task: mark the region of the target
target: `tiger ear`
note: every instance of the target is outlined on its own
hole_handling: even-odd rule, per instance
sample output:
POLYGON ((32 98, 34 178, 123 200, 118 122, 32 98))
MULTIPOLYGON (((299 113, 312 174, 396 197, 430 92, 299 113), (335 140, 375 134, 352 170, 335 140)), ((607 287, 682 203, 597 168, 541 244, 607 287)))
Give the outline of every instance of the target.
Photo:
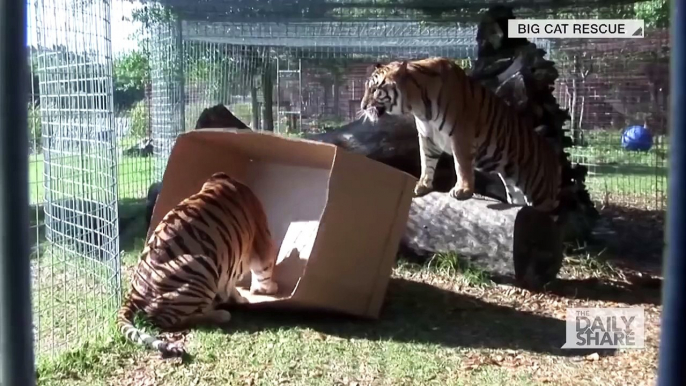
POLYGON ((371 76, 374 72, 375 71, 380 68, 384 66, 383 65, 379 63, 378 63, 368 66, 366 72, 367 76, 371 76))
POLYGON ((398 72, 397 72, 400 77, 403 77, 407 75, 408 71, 407 66, 408 68, 408 61, 402 61, 398 69, 398 72))

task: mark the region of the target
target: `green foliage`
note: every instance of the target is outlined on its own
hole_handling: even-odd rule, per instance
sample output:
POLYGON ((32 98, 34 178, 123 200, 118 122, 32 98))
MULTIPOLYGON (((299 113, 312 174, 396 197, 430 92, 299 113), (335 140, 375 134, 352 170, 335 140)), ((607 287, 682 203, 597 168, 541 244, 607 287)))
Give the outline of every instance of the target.
POLYGON ((114 102, 116 107, 122 109, 128 109, 135 103, 143 99, 145 91, 145 86, 150 83, 150 68, 148 55, 141 51, 132 51, 114 60, 113 66, 114 102))
POLYGON ((147 136, 149 128, 149 111, 146 105, 145 101, 136 102, 133 108, 130 113, 131 121, 131 127, 130 136, 136 138, 142 138, 147 136))
POLYGON ((596 8, 568 9, 559 11, 555 10, 542 18, 578 19, 582 18, 587 19, 644 19, 646 28, 664 28, 669 26, 670 12, 669 0, 647 0, 632 4, 617 4, 596 8))
POLYGON ((149 28, 154 24, 165 23, 174 21, 174 15, 170 8, 167 8, 155 3, 150 3, 141 9, 137 9, 132 12, 132 17, 133 21, 141 22, 145 28, 149 28))
POLYGON ((634 7, 635 17, 638 19, 643 19, 647 28, 665 28, 669 27, 670 21, 670 2, 667 0, 650 0, 635 4, 634 7))

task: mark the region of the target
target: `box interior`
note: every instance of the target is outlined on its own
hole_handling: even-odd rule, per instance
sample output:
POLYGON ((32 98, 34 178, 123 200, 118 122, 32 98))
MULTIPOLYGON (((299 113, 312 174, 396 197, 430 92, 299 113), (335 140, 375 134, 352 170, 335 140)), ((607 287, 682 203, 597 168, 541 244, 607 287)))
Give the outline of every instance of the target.
POLYGON ((251 303, 274 300, 291 296, 303 274, 319 228, 319 223, 326 204, 330 169, 288 165, 262 160, 255 160, 249 164, 246 173, 245 183, 250 186, 262 202, 267 213, 272 236, 277 246, 280 245, 274 277, 279 286, 279 292, 277 296, 254 295, 249 293, 250 273, 246 274, 238 289, 251 303))
POLYGON ((216 133, 204 133, 201 137, 194 133, 183 134, 177 141, 183 141, 184 146, 175 146, 163 182, 163 188, 156 203, 151 224, 157 224, 170 209, 184 198, 198 191, 206 179, 215 172, 223 171, 242 181, 252 189, 264 205, 273 239, 279 250, 274 277, 279 286, 279 291, 275 296, 253 295, 249 293, 250 273, 239 283, 238 289, 252 304, 288 298, 293 294, 303 274, 316 239, 320 221, 327 202, 330 175, 335 153, 334 146, 312 143, 316 146, 298 141, 289 141, 263 134, 242 132, 227 137, 224 130, 216 130, 216 133), (259 140, 249 136, 260 136, 259 140))

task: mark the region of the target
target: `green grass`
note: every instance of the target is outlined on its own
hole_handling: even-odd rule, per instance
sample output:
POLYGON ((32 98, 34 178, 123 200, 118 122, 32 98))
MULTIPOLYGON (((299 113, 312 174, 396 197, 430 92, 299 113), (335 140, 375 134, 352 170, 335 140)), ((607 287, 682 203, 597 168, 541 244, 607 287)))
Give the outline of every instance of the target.
MULTIPOLYGON (((468 365, 464 355, 476 348, 507 346, 514 348, 518 345, 497 339, 474 339, 479 330, 493 328, 511 317, 524 318, 516 322, 526 330, 538 317, 525 315, 419 282, 397 277, 391 281, 389 290, 390 302, 381 320, 374 322, 325 314, 321 316, 304 313, 288 314, 267 312, 251 315, 245 310, 233 310, 234 319, 228 330, 198 329, 193 331, 187 349, 193 356, 190 362, 182 364, 174 360, 162 361, 153 353, 125 342, 110 324, 98 340, 56 358, 39 361, 39 385, 99 385, 132 384, 132 377, 153 378, 160 384, 181 385, 203 384, 208 385, 243 384, 261 385, 284 384, 300 385, 367 384, 390 385, 406 384, 421 385, 531 385, 533 380, 526 374, 511 374, 497 366, 485 366, 466 373, 463 368, 468 365), (464 310, 474 309, 474 302, 496 317, 485 325, 464 315, 464 310)), ((123 259, 125 266, 133 266, 143 241, 139 238, 123 259)), ((531 350, 547 350, 538 337, 520 342, 531 350)), ((406 274, 419 273, 424 268, 409 264, 399 269, 406 274)))
MULTIPOLYGON (((111 270, 44 247, 31 263, 41 268, 41 275, 34 277, 34 313, 42 322, 37 331, 43 348, 56 348, 56 356, 40 355, 36 364, 40 385, 82 386, 99 385, 275 385, 533 385, 552 379, 547 384, 598 384, 628 384, 622 381, 640 379, 633 373, 651 374, 655 349, 637 354, 642 360, 622 359, 633 366, 619 366, 613 358, 606 359, 607 368, 584 362, 582 353, 560 350, 564 337, 564 322, 553 316, 566 306, 604 306, 590 300, 537 295, 494 284, 486 273, 464 262, 455 254, 438 254, 421 266, 400 259, 389 284, 385 305, 379 320, 371 321, 312 312, 251 312, 239 309, 232 311, 233 319, 227 329, 194 329, 185 339, 191 361, 161 360, 155 353, 126 342, 114 328, 114 304, 105 299, 112 296, 111 270), (590 374, 597 378, 589 383, 581 380, 590 374)), ((144 238, 143 199, 149 178, 150 164, 149 160, 123 157, 119 167, 121 235, 124 290, 144 238)), ((637 165, 650 165, 651 155, 632 155, 596 147, 574 150, 604 156, 603 163, 628 165, 634 158, 644 157, 637 165)), ((615 272, 604 263, 587 258, 574 260, 574 270, 606 275, 615 272)), ((587 286, 583 280, 576 280, 580 290, 587 286)), ((642 175, 632 169, 627 178, 642 175)), ((31 219, 40 222, 40 210, 31 219)), ((32 182, 40 175, 32 171, 32 182)), ((43 242, 39 228, 37 243, 43 242)), ((622 301, 609 300, 613 306, 622 301)), ((581 293, 572 287, 568 292, 581 293)))
MULTIPOLYGON (((191 358, 187 362, 160 359, 156 353, 126 342, 114 328, 114 310, 108 310, 110 316, 98 320, 89 339, 52 358, 45 356, 38 360, 39 385, 81 386, 100 385, 275 385, 527 385, 548 384, 596 384, 600 379, 606 385, 625 384, 620 380, 633 379, 634 374, 618 373, 616 360, 629 361, 633 366, 620 366, 621 370, 651 374, 655 337, 648 337, 650 352, 627 350, 642 361, 608 358, 601 367, 590 370, 583 358, 586 353, 560 350, 564 337, 564 321, 550 316, 562 312, 566 306, 603 306, 586 298, 577 299, 538 295, 492 283, 485 273, 465 263, 456 254, 440 254, 421 265, 400 260, 390 281, 381 318, 371 321, 317 312, 293 312, 233 310, 231 323, 224 329, 193 329, 184 341, 191 358), (596 378, 591 381, 580 381, 590 373, 596 378)), ((141 206, 132 203, 119 209, 121 216, 133 219, 122 232, 124 288, 143 244, 144 229, 141 206)), ((598 272, 600 266, 587 257, 583 262, 570 264, 565 270, 598 272)), ((76 304, 88 303, 83 295, 71 292, 71 302, 64 302, 63 309, 71 309, 76 304)), ((586 296, 612 297, 612 291, 603 295, 600 288, 586 296)), ((84 325, 88 314, 74 315, 84 325)), ((580 291, 589 286, 582 280, 577 280, 580 291)), ((613 305, 623 302, 609 298, 613 305)))
POLYGON ((493 284, 486 272, 463 259, 456 253, 436 253, 427 261, 427 268, 432 269, 445 275, 454 276, 460 276, 468 285, 477 286, 488 286, 493 284))
MULTIPOLYGON (((37 232, 34 237, 34 248, 31 256, 34 330, 34 339, 35 350, 39 360, 45 360, 88 343, 102 336, 102 327, 110 324, 119 300, 119 279, 116 275, 120 262, 109 255, 103 260, 99 260, 91 254, 84 256, 73 249, 73 243, 50 242, 46 240, 42 208, 38 206, 32 218, 33 229, 37 232)), ((141 250, 142 242, 140 235, 144 234, 144 200, 122 199, 119 204, 120 248, 134 254, 141 250)))
POLYGON ((668 159, 669 144, 665 137, 658 137, 654 139, 654 146, 648 152, 638 152, 625 150, 621 146, 620 133, 601 131, 593 131, 586 134, 585 139, 589 145, 573 147, 569 151, 573 163, 579 163, 588 167, 589 172, 586 182, 589 191, 595 200, 605 203, 614 203, 656 209, 660 209, 666 202, 667 193, 668 159))
MULTIPOLYGON (((126 342, 112 326, 114 315, 102 327, 101 334, 84 345, 54 358, 40 360, 38 364, 39 384, 67 386, 108 385, 275 385, 511 385, 566 384, 589 374, 588 362, 583 361, 584 352, 570 352, 559 349, 564 340, 564 321, 549 316, 552 310, 541 312, 541 307, 560 306, 555 296, 541 297, 490 283, 483 273, 461 262, 457 255, 438 255, 429 263, 420 265, 401 260, 394 270, 380 319, 372 321, 317 312, 293 312, 233 310, 231 323, 224 329, 193 329, 184 341, 191 358, 184 362, 177 359, 163 360, 155 353, 126 342)), ((135 263, 142 244, 142 224, 136 224, 125 237, 132 239, 123 260, 127 273, 135 263)), ((607 369, 592 369, 594 381, 574 383, 592 385, 600 379, 610 385, 611 374, 617 371, 612 358, 608 358, 607 369)), ((645 363, 634 363, 627 371, 646 371, 645 363)), ((570 300, 578 306, 594 306, 585 301, 570 300)), ((650 362, 651 358, 646 352, 635 353, 650 362)))
MULTIPOLYGON (((95 154, 91 153, 81 157, 74 155, 58 156, 54 155, 46 169, 45 154, 34 154, 29 157, 29 180, 30 202, 33 205, 42 201, 45 196, 45 188, 44 184, 46 174, 50 173, 52 185, 50 189, 53 192, 60 192, 53 199, 69 196, 81 197, 98 194, 101 201, 112 183, 113 170, 117 169, 118 178, 117 182, 119 197, 122 199, 144 197, 146 195, 148 186, 152 183, 153 157, 129 157, 119 154, 114 163, 103 159, 95 154)), ((130 139, 119 144, 121 148, 126 148, 136 141, 130 139)))
POLYGON ((103 263, 84 258, 53 245, 44 249, 40 257, 32 259, 32 274, 34 333, 35 337, 34 346, 39 355, 47 353, 57 353, 65 349, 78 346, 98 332, 99 328, 109 320, 118 302, 117 293, 116 265, 114 261, 103 263))

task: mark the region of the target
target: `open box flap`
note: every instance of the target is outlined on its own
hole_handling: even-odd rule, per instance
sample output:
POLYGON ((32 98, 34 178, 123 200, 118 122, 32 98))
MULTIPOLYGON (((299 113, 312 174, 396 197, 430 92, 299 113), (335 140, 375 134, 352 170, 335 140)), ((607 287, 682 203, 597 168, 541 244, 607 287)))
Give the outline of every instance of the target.
POLYGON ((293 299, 306 304, 330 304, 330 309, 358 314, 373 318, 378 317, 400 241, 406 226, 413 189, 416 179, 412 176, 360 155, 337 148, 330 179, 327 204, 321 221, 316 243, 306 269, 307 273, 299 284, 299 290, 294 295, 293 299))
POLYGON ((167 212, 183 199, 197 192, 209 176, 218 171, 223 171, 242 181, 247 179, 247 168, 251 158, 297 166, 305 166, 317 168, 330 168, 335 154, 335 145, 306 140, 295 140, 269 133, 248 131, 237 129, 203 129, 180 134, 177 138, 168 160, 163 179, 163 187, 157 199, 151 220, 150 232, 155 227, 167 212))
MULTIPOLYGON (((279 306, 313 307, 374 318, 378 317, 400 240, 406 226, 415 178, 391 167, 339 148, 334 145, 301 139, 291 139, 268 133, 220 129, 202 129, 179 135, 173 148, 164 175, 163 186, 154 209, 151 224, 152 229, 169 210, 184 198, 198 191, 204 181, 214 172, 223 171, 251 185, 264 202, 272 225, 277 229, 276 243, 295 236, 287 232, 311 233, 310 254, 298 261, 305 273, 293 285, 292 297, 268 298, 253 297, 249 300, 270 303, 279 299, 279 306), (310 191, 321 192, 313 196, 310 191)), ((289 247, 282 245, 280 256, 284 257, 289 247)), ((301 254, 309 252, 307 245, 300 245, 301 254)))

